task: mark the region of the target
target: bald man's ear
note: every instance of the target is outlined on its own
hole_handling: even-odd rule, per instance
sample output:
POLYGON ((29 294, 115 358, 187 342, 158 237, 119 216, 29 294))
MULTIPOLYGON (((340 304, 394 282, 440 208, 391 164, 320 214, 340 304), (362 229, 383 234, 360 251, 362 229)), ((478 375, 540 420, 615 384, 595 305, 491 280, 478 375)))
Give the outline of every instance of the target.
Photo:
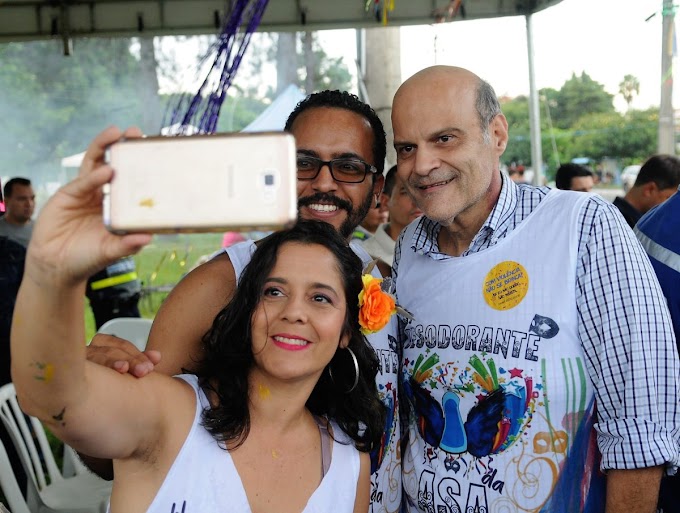
POLYGON ((508 124, 505 117, 502 113, 496 115, 491 122, 489 128, 492 138, 492 142, 501 155, 506 149, 508 141, 508 124))

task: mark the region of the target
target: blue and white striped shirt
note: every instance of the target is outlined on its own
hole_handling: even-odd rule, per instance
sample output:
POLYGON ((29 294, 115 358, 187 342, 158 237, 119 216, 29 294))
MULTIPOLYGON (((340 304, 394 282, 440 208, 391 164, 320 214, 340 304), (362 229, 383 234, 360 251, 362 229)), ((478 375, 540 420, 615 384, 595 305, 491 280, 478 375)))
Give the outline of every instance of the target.
MULTIPOLYGON (((579 335, 596 394, 598 421, 595 426, 602 455, 601 468, 605 470, 642 468, 665 464, 672 474, 680 463, 680 364, 668 308, 648 257, 616 207, 596 195, 592 195, 580 213, 576 293, 579 335)), ((498 202, 466 251, 459 257, 455 257, 439 252, 437 238, 441 225, 424 217, 413 222, 417 224, 412 240, 403 241, 404 231, 396 244, 393 274, 398 286, 398 268, 403 247, 435 259, 460 258, 489 248, 508 235, 537 207, 550 189, 515 183, 503 174, 502 186, 498 202)))

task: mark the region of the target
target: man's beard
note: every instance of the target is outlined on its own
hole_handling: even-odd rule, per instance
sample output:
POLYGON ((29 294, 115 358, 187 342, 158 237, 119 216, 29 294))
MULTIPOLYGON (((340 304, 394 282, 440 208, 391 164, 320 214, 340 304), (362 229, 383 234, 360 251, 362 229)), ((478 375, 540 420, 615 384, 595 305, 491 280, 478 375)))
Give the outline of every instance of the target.
POLYGON ((341 199, 331 194, 325 193, 318 193, 298 199, 298 211, 302 207, 317 203, 332 204, 347 212, 347 217, 338 230, 343 238, 348 239, 359 224, 363 221, 371 207, 372 199, 372 191, 370 191, 358 209, 354 209, 353 204, 349 201, 341 199))

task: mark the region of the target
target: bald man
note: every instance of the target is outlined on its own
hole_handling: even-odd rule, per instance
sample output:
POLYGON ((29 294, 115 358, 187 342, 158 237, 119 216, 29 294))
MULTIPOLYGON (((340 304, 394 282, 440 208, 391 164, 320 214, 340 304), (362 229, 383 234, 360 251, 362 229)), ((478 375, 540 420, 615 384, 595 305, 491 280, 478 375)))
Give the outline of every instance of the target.
POLYGON ((492 87, 468 70, 438 65, 419 72, 404 83, 395 95, 392 116, 399 178, 425 216, 407 226, 396 246, 394 269, 399 304, 414 315, 400 326, 404 396, 408 414, 407 446, 403 458, 403 482, 408 511, 564 512, 654 512, 663 468, 674 470, 680 461, 678 394, 680 369, 668 310, 648 259, 617 209, 596 195, 514 183, 500 171, 500 158, 508 143, 508 126, 492 87))

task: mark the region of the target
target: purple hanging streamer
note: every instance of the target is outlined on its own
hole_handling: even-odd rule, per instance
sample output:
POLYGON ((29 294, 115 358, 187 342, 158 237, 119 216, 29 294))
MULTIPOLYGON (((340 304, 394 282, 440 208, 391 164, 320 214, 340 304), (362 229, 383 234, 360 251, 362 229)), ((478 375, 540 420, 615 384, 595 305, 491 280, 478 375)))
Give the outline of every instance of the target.
POLYGON ((197 128, 199 133, 215 133, 221 107, 227 96, 227 91, 233 80, 243 57, 249 45, 252 34, 259 25, 269 0, 236 0, 220 34, 209 55, 215 53, 212 65, 196 94, 182 93, 171 112, 170 119, 162 124, 166 126, 177 126, 172 135, 187 135, 197 128), (245 25, 243 35, 239 38, 239 30, 245 25))

